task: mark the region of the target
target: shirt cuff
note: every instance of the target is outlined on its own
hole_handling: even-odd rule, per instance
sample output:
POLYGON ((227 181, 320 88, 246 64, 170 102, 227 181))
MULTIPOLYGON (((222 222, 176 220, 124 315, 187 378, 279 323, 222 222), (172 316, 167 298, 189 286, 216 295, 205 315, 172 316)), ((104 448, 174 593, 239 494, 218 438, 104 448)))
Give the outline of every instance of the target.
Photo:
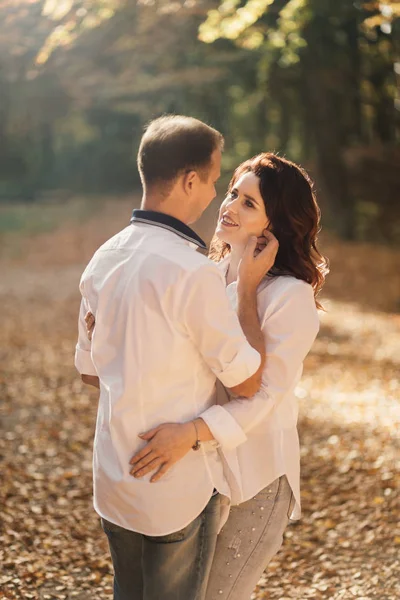
POLYGON ((199 415, 209 427, 214 437, 222 448, 223 449, 232 450, 247 440, 246 434, 231 414, 220 405, 214 405, 199 415))
POLYGON ((84 350, 78 346, 76 346, 75 359, 75 366, 79 373, 83 375, 83 374, 97 376, 97 373, 92 361, 91 356, 91 352, 84 350))
POLYGON ((236 355, 232 362, 227 365, 224 370, 218 373, 217 376, 224 386, 228 388, 234 387, 242 383, 256 373, 261 363, 261 355, 251 346, 246 342, 236 355))

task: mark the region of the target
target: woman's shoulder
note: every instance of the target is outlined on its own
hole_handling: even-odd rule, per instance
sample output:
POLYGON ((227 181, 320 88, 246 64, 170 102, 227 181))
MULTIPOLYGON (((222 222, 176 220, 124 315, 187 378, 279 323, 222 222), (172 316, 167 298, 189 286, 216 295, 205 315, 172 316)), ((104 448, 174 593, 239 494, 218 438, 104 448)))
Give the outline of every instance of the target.
POLYGON ((297 294, 313 294, 313 287, 308 283, 291 275, 275 275, 273 276, 267 276, 259 286, 259 293, 268 296, 281 296, 292 292, 297 294))
POLYGON ((316 307, 313 288, 310 284, 291 275, 278 275, 280 276, 268 277, 266 282, 259 287, 258 298, 259 307, 264 316, 264 319, 268 318, 278 311, 290 311, 295 310, 297 315, 304 314, 312 314, 317 317, 318 312, 316 307))

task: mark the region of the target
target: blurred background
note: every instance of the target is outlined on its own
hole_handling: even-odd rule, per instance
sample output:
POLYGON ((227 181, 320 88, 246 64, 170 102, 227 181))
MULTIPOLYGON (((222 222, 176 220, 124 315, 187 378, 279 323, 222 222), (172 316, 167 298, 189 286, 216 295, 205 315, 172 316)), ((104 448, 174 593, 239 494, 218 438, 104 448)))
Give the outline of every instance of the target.
POLYGON ((259 584, 256 598, 397 600, 400 596, 399 531, 400 443, 400 1, 357 0, 0 0, 0 304, 3 310, 0 331, 0 459, 2 468, 0 534, 0 598, 104 600, 111 597, 111 567, 106 544, 91 506, 91 452, 97 402, 96 393, 84 389, 73 368, 80 274, 96 248, 129 222, 131 210, 140 203, 140 184, 134 160, 145 123, 164 113, 182 113, 202 119, 220 130, 227 139, 218 197, 195 228, 209 242, 215 225, 216 213, 234 167, 259 151, 275 151, 303 165, 314 178, 323 216, 320 246, 332 265, 322 296, 321 331, 307 362, 298 392, 303 460, 303 521, 287 531, 284 547, 259 584))
MULTIPOLYGON (((372 240, 389 244, 400 242, 400 204, 398 197, 400 178, 400 3, 395 1, 347 0, 138 0, 3 0, 0 4, 0 202, 64 202, 71 194, 127 193, 140 185, 134 159, 145 122, 163 113, 181 113, 199 117, 222 131, 226 138, 224 172, 228 176, 241 161, 263 150, 277 151, 307 166, 316 181, 327 227, 348 240, 372 240)), ((2 228, 12 227, 13 216, 9 214, 2 228)))

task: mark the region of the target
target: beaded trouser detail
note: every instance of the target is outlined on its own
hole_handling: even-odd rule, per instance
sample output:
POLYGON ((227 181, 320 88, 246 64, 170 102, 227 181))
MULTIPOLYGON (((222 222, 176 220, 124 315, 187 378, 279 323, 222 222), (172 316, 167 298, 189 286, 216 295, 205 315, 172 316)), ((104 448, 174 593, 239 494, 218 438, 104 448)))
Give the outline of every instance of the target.
POLYGON ((227 522, 219 534, 207 589, 206 600, 250 600, 251 595, 267 565, 282 545, 284 531, 287 525, 294 503, 294 498, 286 476, 282 476, 260 492, 252 499, 232 508, 227 522))

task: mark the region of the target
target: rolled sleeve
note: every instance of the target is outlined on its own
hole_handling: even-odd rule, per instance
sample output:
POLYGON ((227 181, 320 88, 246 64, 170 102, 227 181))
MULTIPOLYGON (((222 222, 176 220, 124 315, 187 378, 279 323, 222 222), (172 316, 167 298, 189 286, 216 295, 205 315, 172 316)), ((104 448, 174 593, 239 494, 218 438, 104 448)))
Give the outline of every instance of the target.
POLYGON ((258 369, 261 363, 261 355, 251 346, 246 342, 239 350, 234 359, 228 364, 226 364, 223 370, 216 373, 220 381, 225 387, 230 388, 237 386, 257 372, 258 369))
POLYGON ((84 374, 97 376, 97 372, 95 368, 92 360, 90 351, 84 350, 77 344, 75 354, 75 366, 80 374, 84 374))
POLYGON ((237 422, 223 406, 215 405, 205 411, 200 415, 207 425, 212 433, 216 441, 225 449, 229 450, 235 448, 247 440, 247 436, 237 422))
POLYGON ((183 302, 182 308, 183 322, 187 332, 206 363, 220 381, 227 387, 233 387, 242 383, 257 371, 261 362, 261 358, 259 354, 248 342, 242 330, 236 313, 229 302, 222 273, 210 261, 210 265, 206 265, 195 271, 187 281, 182 294, 183 302))
POLYGON ((303 362, 311 347, 318 332, 319 324, 312 288, 302 282, 294 285, 278 298, 271 309, 271 305, 263 307, 267 315, 263 322, 262 328, 266 341, 266 361, 261 388, 257 394, 250 399, 235 398, 224 404, 212 407, 200 415, 208 425, 215 438, 223 449, 231 450, 246 441, 248 433, 262 422, 268 419, 271 413, 293 386, 301 371, 303 362))
POLYGON ((84 318, 89 309, 88 303, 85 298, 82 298, 81 303, 78 324, 78 342, 76 346, 75 357, 75 366, 80 374, 92 375, 97 376, 97 372, 93 363, 91 355, 91 342, 87 336, 86 324, 84 318))

